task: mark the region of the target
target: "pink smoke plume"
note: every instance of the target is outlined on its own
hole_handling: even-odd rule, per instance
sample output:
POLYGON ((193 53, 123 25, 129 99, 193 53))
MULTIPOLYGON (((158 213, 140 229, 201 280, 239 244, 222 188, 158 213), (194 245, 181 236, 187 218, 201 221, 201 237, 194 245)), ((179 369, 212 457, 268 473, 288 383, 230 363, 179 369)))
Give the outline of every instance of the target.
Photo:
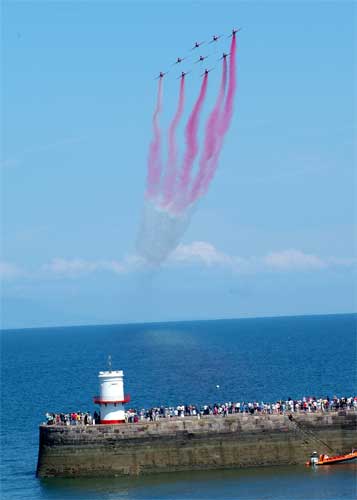
POLYGON ((222 138, 229 128, 233 112, 234 106, 234 101, 236 89, 236 37, 237 36, 233 35, 232 40, 230 52, 231 52, 231 55, 229 67, 229 83, 226 101, 223 111, 223 115, 220 120, 220 127, 219 134, 222 138))
POLYGON ((208 162, 199 186, 192 195, 190 199, 191 203, 197 200, 197 198, 202 196, 207 192, 209 185, 215 174, 218 164, 219 157, 223 144, 225 135, 229 128, 231 122, 234 106, 234 101, 237 83, 236 78, 236 36, 233 35, 230 49, 229 78, 229 83, 226 97, 223 109, 221 109, 214 131, 216 138, 214 145, 214 151, 211 147, 208 155, 208 162))
POLYGON ((186 150, 184 156, 181 175, 179 180, 178 193, 179 198, 177 201, 177 208, 182 209, 182 204, 183 204, 190 181, 191 172, 193 164, 198 152, 198 137, 197 139, 198 131, 199 119, 206 94, 208 81, 208 73, 205 73, 199 95, 187 123, 185 131, 186 150))
POLYGON ((163 182, 163 196, 162 205, 166 206, 172 202, 174 193, 175 184, 177 173, 177 169, 178 153, 176 139, 176 131, 184 110, 185 77, 181 78, 178 103, 176 112, 169 127, 168 140, 168 157, 165 175, 163 182))
POLYGON ((161 154, 161 133, 159 125, 159 116, 161 112, 162 104, 162 78, 159 78, 157 100, 157 102, 153 117, 153 138, 149 148, 148 163, 147 188, 146 193, 147 198, 152 198, 156 196, 158 192, 162 169, 161 154))
POLYGON ((217 126, 222 110, 224 100, 227 78, 227 62, 226 58, 223 58, 222 65, 222 75, 219 93, 214 107, 207 120, 205 132, 204 147, 199 164, 199 169, 191 190, 188 200, 188 204, 191 204, 197 197, 198 193, 199 193, 207 173, 208 163, 210 159, 215 153, 217 140, 217 126))

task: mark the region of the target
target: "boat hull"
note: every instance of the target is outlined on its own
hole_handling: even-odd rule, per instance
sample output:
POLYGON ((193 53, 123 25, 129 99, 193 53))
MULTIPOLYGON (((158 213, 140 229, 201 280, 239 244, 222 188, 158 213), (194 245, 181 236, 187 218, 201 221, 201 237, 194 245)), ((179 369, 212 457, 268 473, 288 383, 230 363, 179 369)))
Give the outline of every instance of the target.
POLYGON ((357 459, 357 451, 353 451, 352 453, 347 453, 347 454, 330 457, 320 456, 319 460, 315 461, 309 460, 306 464, 306 465, 313 466, 317 466, 332 465, 349 462, 353 461, 357 459))
POLYGON ((357 454, 354 454, 354 456, 347 456, 343 458, 338 457, 338 458, 331 457, 331 459, 325 459, 325 460, 321 462, 320 461, 316 464, 319 465, 329 465, 343 463, 349 462, 353 461, 357 459, 357 454))

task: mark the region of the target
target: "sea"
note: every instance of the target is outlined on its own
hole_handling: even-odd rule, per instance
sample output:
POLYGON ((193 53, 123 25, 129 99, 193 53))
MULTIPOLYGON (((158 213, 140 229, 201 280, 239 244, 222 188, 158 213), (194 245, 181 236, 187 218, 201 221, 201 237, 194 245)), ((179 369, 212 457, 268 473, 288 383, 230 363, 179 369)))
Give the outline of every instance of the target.
POLYGON ((199 404, 233 401, 269 401, 306 396, 356 395, 356 314, 137 324, 1 330, 1 500, 83 499, 104 500, 155 499, 159 500, 204 499, 304 500, 317 499, 357 499, 356 464, 348 464, 315 469, 298 466, 162 474, 147 477, 102 479, 38 479, 35 475, 38 450, 38 428, 46 412, 94 411, 93 396, 98 393, 98 371, 107 369, 108 355, 112 357, 112 368, 125 370, 125 392, 131 395, 131 406, 139 409, 158 405, 199 404))

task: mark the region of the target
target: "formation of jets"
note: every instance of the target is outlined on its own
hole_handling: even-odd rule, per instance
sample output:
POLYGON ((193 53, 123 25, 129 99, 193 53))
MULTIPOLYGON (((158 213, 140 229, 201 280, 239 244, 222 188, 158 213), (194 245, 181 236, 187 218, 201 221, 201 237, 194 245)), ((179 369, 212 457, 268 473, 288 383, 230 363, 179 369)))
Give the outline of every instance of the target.
MULTIPOLYGON (((211 40, 207 43, 210 44, 215 43, 219 41, 223 36, 215 34, 216 35, 212 35, 211 40)), ((206 43, 205 41, 196 41, 191 49, 191 51, 197 50, 202 45, 206 43)), ((198 59, 193 63, 202 63, 209 56, 205 55, 200 55, 198 59)), ((177 58, 173 65, 177 65, 182 63, 188 57, 177 57, 177 58)), ((229 37, 235 36, 242 28, 237 29, 233 28, 231 33, 229 37)), ((160 72, 156 79, 160 79, 164 77, 168 72, 160 72)), ((223 52, 223 53, 219 60, 225 59, 231 54, 223 52)), ((205 69, 204 73, 200 76, 205 76, 215 68, 211 68, 209 69, 205 69)), ((189 72, 182 71, 178 79, 184 78, 189 72)))

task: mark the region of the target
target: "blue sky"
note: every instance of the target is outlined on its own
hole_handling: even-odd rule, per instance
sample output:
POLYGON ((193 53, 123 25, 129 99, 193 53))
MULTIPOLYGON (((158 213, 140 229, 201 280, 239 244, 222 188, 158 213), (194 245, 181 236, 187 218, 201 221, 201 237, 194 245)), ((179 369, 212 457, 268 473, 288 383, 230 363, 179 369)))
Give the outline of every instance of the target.
MULTIPOLYGON (((2 279, 2 327, 22 327, 77 324, 347 312, 354 311, 355 256, 353 244, 354 150, 354 36, 355 8, 352 2, 99 2, 25 3, 3 2, 3 131, 1 168, 2 184, 2 246, 0 270, 2 279), (187 53, 195 40, 206 39, 214 33, 229 33, 233 26, 243 26, 238 42, 238 89, 233 120, 222 152, 219 169, 207 195, 200 201, 179 247, 159 270, 154 271, 136 260, 136 243, 143 207, 147 155, 157 83, 153 78, 161 70, 171 69, 165 81, 163 127, 167 127, 176 105, 178 85, 171 62, 187 53)), ((199 89, 200 79, 197 70, 188 75, 186 117, 199 89)), ((218 68, 210 74, 204 118, 214 101, 220 76, 218 68)), ((229 39, 225 39, 218 50, 228 49, 229 39)))

